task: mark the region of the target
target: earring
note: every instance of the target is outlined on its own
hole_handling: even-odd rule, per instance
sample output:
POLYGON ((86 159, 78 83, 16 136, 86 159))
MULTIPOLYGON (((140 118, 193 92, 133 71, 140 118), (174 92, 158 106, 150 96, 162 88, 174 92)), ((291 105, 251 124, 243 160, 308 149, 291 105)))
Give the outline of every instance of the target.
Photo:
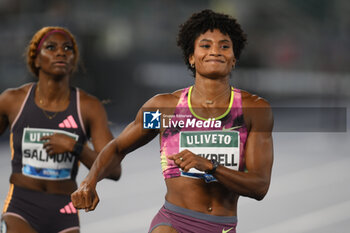
POLYGON ((191 65, 191 68, 195 68, 195 64, 193 62, 191 65))

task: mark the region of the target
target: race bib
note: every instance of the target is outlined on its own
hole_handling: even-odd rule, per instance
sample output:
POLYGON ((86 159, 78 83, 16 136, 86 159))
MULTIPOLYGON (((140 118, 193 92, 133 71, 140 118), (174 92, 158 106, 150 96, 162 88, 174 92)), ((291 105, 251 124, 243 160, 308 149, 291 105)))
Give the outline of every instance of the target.
POLYGON ((24 128, 22 140, 22 165, 23 163, 22 172, 23 174, 34 178, 54 180, 71 179, 71 170, 73 166, 76 156, 68 152, 62 153, 63 154, 48 155, 46 151, 43 147, 44 141, 40 141, 41 137, 51 135, 55 133, 59 133, 64 134, 71 137, 77 141, 79 137, 78 135, 61 130, 46 129, 36 128, 24 128))
MULTIPOLYGON (((240 141, 239 131, 186 131, 184 132, 180 132, 180 151, 187 149, 193 153, 198 155, 209 160, 214 159, 218 161, 220 165, 222 165, 230 169, 238 170, 239 166, 240 154, 240 147, 239 149, 240 141)), ((203 178, 208 182, 217 181, 212 175, 205 174, 205 172, 192 168, 187 172, 181 172, 182 176, 186 176, 196 178, 203 178)))

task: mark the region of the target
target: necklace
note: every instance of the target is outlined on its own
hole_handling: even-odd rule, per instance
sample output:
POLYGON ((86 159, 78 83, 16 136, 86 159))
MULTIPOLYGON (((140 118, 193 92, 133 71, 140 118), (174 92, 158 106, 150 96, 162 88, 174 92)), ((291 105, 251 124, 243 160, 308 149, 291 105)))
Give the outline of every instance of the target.
MULTIPOLYGON (((45 116, 46 117, 50 120, 54 118, 55 118, 58 113, 58 111, 54 112, 52 115, 48 114, 48 111, 45 111, 41 106, 40 108, 45 116)), ((39 95, 38 96, 39 98, 39 102, 42 107, 44 104, 44 102, 39 95)), ((38 94, 41 92, 40 91, 39 86, 37 86, 38 90, 38 94)))
MULTIPOLYGON (((209 120, 209 118, 205 118, 198 115, 192 107, 191 100, 191 94, 194 87, 195 86, 191 86, 188 93, 188 97, 187 102, 188 102, 188 106, 190 110, 193 115, 194 116, 199 119, 205 121, 209 120)), ((230 102, 225 112, 219 116, 212 118, 213 119, 218 120, 226 116, 231 110, 231 109, 233 102, 234 98, 234 94, 233 87, 229 87, 231 88, 230 102)), ((204 107, 204 108, 207 112, 209 115, 207 116, 211 116, 212 115, 209 110, 209 109, 213 109, 208 106, 204 107)))
MULTIPOLYGON (((212 104, 213 104, 215 100, 224 95, 228 92, 226 91, 224 92, 223 92, 216 96, 214 98, 210 100, 206 99, 205 102, 207 105, 212 104)), ((194 86, 193 90, 194 88, 196 91, 197 92, 203 97, 206 98, 199 90, 199 89, 194 86)), ((230 92, 231 87, 229 90, 230 92)))
POLYGON ((46 117, 50 120, 54 118, 58 113, 59 112, 54 112, 54 114, 50 115, 43 109, 41 108, 42 111, 46 117))

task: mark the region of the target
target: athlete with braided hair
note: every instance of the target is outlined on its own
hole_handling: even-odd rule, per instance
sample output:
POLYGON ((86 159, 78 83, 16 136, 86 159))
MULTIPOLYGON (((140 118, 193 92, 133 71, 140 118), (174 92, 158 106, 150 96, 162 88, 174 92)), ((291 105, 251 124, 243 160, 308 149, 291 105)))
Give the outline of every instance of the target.
MULTIPOLYGON (((113 137, 108 127, 107 115, 101 103, 98 99, 79 89, 70 86, 70 79, 73 72, 76 68, 79 56, 77 44, 75 38, 67 29, 60 27, 45 27, 36 32, 29 44, 27 51, 27 63, 30 71, 38 78, 37 82, 25 84, 21 87, 5 90, 0 96, 0 134, 10 127, 11 160, 12 170, 10 178, 10 189, 5 203, 1 220, 1 233, 55 233, 59 232, 72 233, 79 233, 79 221, 78 212, 71 203, 70 194, 77 188, 76 177, 80 161, 90 169, 98 153, 113 137), (90 149, 85 142, 91 138, 94 150, 90 149)), ((120 165, 115 165, 108 177, 115 180, 119 179, 120 165)))

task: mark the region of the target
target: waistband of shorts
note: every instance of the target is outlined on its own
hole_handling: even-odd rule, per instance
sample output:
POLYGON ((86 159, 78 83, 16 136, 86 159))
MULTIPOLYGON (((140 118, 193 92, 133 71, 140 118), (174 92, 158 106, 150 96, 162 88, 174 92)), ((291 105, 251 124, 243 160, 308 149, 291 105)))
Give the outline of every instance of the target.
POLYGON ((165 200, 164 207, 169 210, 180 214, 196 218, 202 220, 218 223, 237 223, 237 216, 218 216, 210 215, 202 213, 188 209, 180 207, 170 203, 169 202, 165 200))
POLYGON ((14 188, 13 189, 13 195, 27 196, 28 195, 36 195, 34 196, 40 195, 42 198, 42 196, 59 197, 70 197, 70 195, 66 194, 62 194, 48 193, 41 191, 31 189, 19 186, 13 184, 14 188))

